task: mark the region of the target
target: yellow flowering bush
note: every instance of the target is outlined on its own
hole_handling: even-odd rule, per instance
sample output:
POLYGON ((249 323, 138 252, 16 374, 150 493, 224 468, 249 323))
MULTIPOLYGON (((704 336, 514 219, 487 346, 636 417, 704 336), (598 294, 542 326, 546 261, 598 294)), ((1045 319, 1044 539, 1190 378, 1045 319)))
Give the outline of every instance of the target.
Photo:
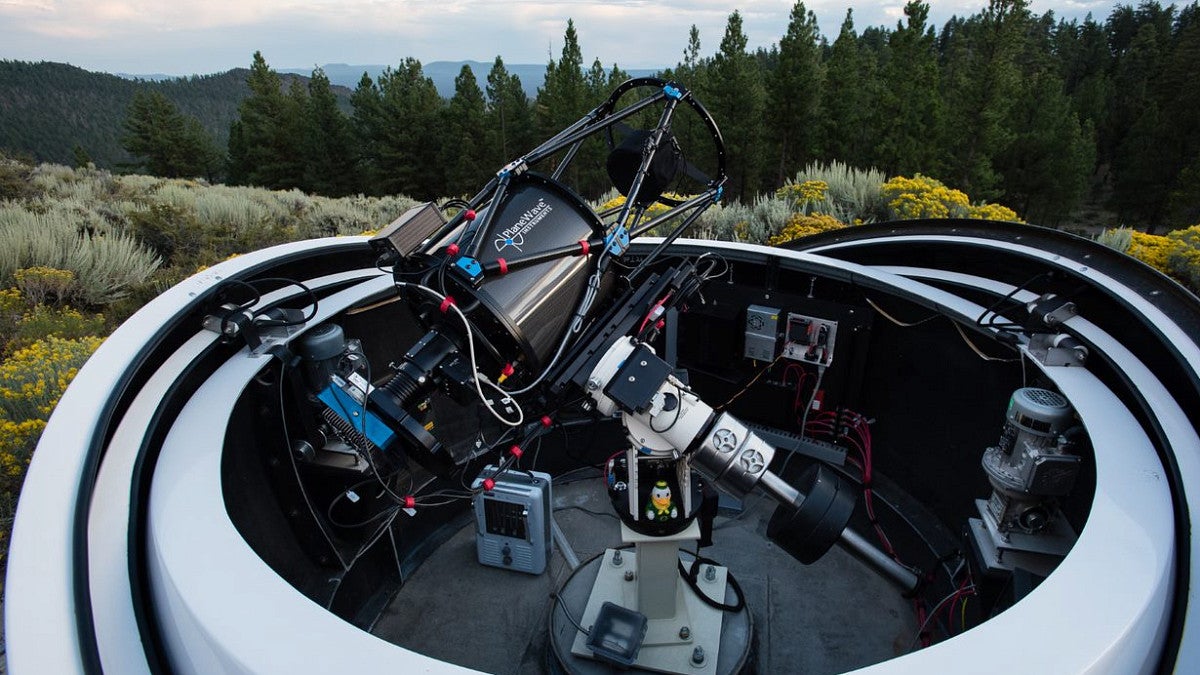
POLYGON ((806 180, 798 183, 789 182, 777 190, 775 195, 779 198, 790 200, 797 206, 802 207, 809 204, 819 203, 825 200, 829 191, 829 184, 823 180, 806 180))
POLYGON ((103 341, 97 337, 66 339, 51 337, 16 351, 0 365, 0 511, 0 544, 7 540, 12 510, 34 448, 45 426, 50 413, 79 368, 103 341))
POLYGON ((972 219, 1014 222, 1025 222, 1019 218, 1016 212, 1009 208, 998 204, 983 204, 969 207, 966 217, 972 219))
POLYGON ((0 418, 16 422, 47 417, 70 381, 75 375, 80 367, 102 342, 102 338, 92 336, 73 339, 50 337, 38 341, 16 351, 0 365, 0 418))
POLYGON ((785 226, 778 234, 771 237, 768 241, 769 245, 779 245, 793 240, 823 232, 845 228, 847 225, 828 215, 819 213, 808 215, 798 213, 791 217, 785 226))
POLYGON ((52 306, 44 304, 31 305, 29 300, 21 290, 11 288, 0 290, 0 357, 24 348, 47 337, 71 339, 106 333, 105 315, 80 311, 70 306, 52 306))
POLYGON ((1175 277, 1181 280, 1191 288, 1195 293, 1200 294, 1200 224, 1173 231, 1165 235, 1176 245, 1167 252, 1167 264, 1175 277))
POLYGON ((55 307, 39 304, 23 313, 13 326, 4 348, 5 352, 12 352, 22 349, 48 337, 54 337, 64 339, 76 339, 95 335, 105 331, 105 318, 103 314, 89 313, 82 312, 69 306, 55 307))
POLYGON ((963 217, 971 205, 966 193, 949 188, 936 179, 917 174, 911 178, 898 176, 887 181, 882 188, 893 219, 941 218, 963 217))
POLYGON ((1169 256, 1179 243, 1165 236, 1153 235, 1138 231, 1132 231, 1130 244, 1125 253, 1138 259, 1165 274, 1172 275, 1168 260, 1169 256))
POLYGON ((1194 292, 1200 294, 1200 224, 1176 230, 1163 235, 1153 235, 1128 228, 1109 229, 1097 238, 1099 242, 1123 252, 1137 259, 1180 282, 1194 292))
MULTIPOLYGON (((642 217, 638 221, 637 225, 641 225, 666 212, 672 207, 666 205, 658 202, 654 202, 647 208, 642 217)), ((602 212, 611 209, 619 208, 624 205, 626 201, 626 197, 618 194, 617 196, 605 202, 599 207, 598 211, 602 212)), ((684 200, 689 197, 670 193, 663 196, 665 196, 675 199, 684 200)), ((655 231, 652 231, 648 234, 655 235, 659 234, 655 231)))
POLYGON ((72 271, 43 266, 36 266, 17 270, 14 274, 16 286, 30 303, 35 305, 44 303, 50 300, 61 302, 67 299, 70 290, 76 279, 76 275, 72 271))
POLYGON ((1018 222, 1023 222, 1012 209, 996 204, 984 204, 972 205, 968 196, 960 190, 950 188, 933 178, 917 174, 911 178, 898 175, 885 183, 882 188, 892 219, 964 218, 1018 222))
POLYGON ((15 325, 20 318, 26 308, 26 303, 20 291, 14 288, 0 289, 0 335, 4 331, 5 327, 15 325))

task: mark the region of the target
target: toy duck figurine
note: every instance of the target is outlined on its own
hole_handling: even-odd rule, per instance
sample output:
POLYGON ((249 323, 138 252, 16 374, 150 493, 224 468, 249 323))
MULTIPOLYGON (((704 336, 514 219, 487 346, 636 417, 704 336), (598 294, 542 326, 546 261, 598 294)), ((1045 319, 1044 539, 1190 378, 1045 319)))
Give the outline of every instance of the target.
POLYGON ((678 512, 672 500, 672 493, 666 481, 658 480, 651 491, 651 498, 645 514, 648 520, 666 521, 678 517, 678 512))

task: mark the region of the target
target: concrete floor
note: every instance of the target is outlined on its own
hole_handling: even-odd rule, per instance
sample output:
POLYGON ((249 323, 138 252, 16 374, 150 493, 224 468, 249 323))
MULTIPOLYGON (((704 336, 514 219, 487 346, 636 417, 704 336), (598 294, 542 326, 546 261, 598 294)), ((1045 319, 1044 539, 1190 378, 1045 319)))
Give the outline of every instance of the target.
MULTIPOLYGON (((751 496, 740 518, 717 518, 713 546, 703 550, 703 555, 725 564, 740 583, 753 616, 755 635, 751 661, 758 673, 838 673, 892 658, 907 651, 917 628, 910 605, 893 586, 837 546, 811 567, 801 565, 765 538, 765 527, 774 505, 760 496, 751 496)), ((546 672, 547 627, 551 605, 550 594, 571 572, 564 559, 556 550, 547 573, 536 577, 477 564, 473 526, 465 527, 441 547, 411 576, 371 632, 396 644, 443 660, 487 672, 526 675, 546 672)), ((580 561, 620 544, 618 521, 613 514, 599 478, 554 485, 555 516, 580 561)))

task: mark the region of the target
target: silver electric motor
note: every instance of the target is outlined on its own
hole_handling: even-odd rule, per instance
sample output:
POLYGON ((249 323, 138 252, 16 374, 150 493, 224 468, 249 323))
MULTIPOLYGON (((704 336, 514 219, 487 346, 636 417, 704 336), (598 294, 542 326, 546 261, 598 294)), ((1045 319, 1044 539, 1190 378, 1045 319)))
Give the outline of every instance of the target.
POLYGON ((1073 423, 1073 411, 1066 399, 1058 393, 1044 389, 1028 387, 1014 391, 1008 406, 1005 425, 998 444, 984 451, 982 463, 994 491, 986 506, 1000 531, 1037 532, 1046 526, 1054 510, 1053 498, 1066 495, 1071 491, 1080 467, 1081 457, 1065 452, 1063 434, 1073 423))

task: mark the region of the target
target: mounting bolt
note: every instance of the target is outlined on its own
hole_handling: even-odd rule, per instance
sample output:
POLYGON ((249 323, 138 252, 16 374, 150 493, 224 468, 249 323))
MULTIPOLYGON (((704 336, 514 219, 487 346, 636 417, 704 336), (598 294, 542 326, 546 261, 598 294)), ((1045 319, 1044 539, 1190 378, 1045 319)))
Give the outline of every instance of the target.
POLYGON ((631 570, 627 570, 624 574, 624 578, 626 582, 630 582, 634 580, 635 576, 634 572, 631 570))
POLYGON ((712 565, 707 565, 705 573, 705 579, 710 582, 716 581, 716 568, 712 565))
POLYGON ((696 646, 693 651, 691 659, 693 665, 699 666, 704 664, 706 657, 703 648, 700 646, 696 646))
POLYGON ((612 558, 612 565, 620 567, 623 563, 623 558, 620 549, 614 550, 614 554, 612 558))
POLYGON ((685 640, 689 639, 691 635, 689 627, 685 625, 680 628, 678 634, 680 639, 684 639, 685 640))
POLYGON ((602 383, 599 378, 593 377, 588 380, 587 386, 589 390, 595 390, 599 389, 602 383))

